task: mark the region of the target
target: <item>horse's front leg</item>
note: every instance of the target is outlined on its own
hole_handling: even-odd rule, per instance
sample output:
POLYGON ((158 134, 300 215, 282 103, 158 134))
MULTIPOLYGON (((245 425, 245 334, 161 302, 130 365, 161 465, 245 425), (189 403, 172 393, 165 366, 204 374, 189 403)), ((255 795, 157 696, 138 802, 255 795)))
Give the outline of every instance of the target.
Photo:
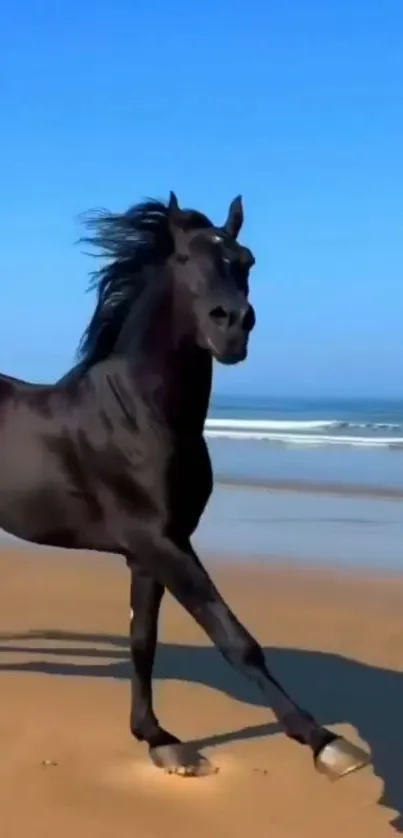
POLYGON ((212 769, 208 761, 189 745, 181 743, 179 739, 161 727, 154 713, 152 691, 152 676, 157 643, 158 623, 159 612, 165 588, 151 576, 147 570, 138 567, 129 555, 127 559, 131 574, 130 597, 130 648, 132 664, 130 728, 134 737, 139 741, 147 743, 153 763, 171 773, 197 775, 211 773, 212 769))
MULTIPOLYGON (((313 754, 317 768, 332 777, 341 776, 366 764, 370 760, 367 753, 320 726, 310 713, 300 707, 297 703, 284 689, 267 667, 262 649, 232 612, 222 598, 189 544, 179 546, 167 538, 151 534, 147 537, 143 535, 143 548, 140 554, 146 557, 147 565, 141 565, 165 588, 174 596, 197 621, 230 664, 259 687, 266 696, 278 720, 288 736, 303 744, 308 745, 313 754)), ((154 761, 167 767, 169 761, 182 766, 183 772, 176 769, 177 773, 202 773, 192 769, 193 754, 189 760, 182 744, 178 745, 174 742, 165 747, 153 749, 154 761)))

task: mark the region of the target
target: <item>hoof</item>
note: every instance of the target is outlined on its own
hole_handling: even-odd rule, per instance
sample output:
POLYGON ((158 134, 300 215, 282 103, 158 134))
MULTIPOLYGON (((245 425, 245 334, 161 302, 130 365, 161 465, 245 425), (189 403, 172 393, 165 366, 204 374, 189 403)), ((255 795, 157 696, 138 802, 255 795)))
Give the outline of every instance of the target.
POLYGON ((370 754, 360 747, 350 742, 342 737, 337 737, 322 748, 315 758, 315 766, 317 771, 325 775, 329 780, 334 781, 344 776, 367 766, 370 762, 370 754))
POLYGON ((211 763, 190 744, 184 743, 177 743, 150 749, 150 756, 153 762, 158 768, 162 768, 167 774, 175 774, 184 777, 197 777, 208 776, 217 773, 218 768, 214 767, 211 763))

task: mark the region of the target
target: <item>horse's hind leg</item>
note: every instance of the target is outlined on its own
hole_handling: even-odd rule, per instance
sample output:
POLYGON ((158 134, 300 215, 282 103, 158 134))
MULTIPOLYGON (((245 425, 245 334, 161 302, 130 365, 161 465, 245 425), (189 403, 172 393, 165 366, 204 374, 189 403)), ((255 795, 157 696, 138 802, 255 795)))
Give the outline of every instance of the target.
POLYGON ((131 608, 130 625, 130 644, 132 664, 130 729, 133 735, 139 740, 147 743, 154 763, 168 772, 194 776, 209 773, 213 770, 208 761, 190 746, 182 743, 178 738, 161 728, 154 712, 152 696, 152 674, 156 651, 158 618, 164 589, 148 572, 137 567, 128 559, 131 574, 130 604, 131 608))

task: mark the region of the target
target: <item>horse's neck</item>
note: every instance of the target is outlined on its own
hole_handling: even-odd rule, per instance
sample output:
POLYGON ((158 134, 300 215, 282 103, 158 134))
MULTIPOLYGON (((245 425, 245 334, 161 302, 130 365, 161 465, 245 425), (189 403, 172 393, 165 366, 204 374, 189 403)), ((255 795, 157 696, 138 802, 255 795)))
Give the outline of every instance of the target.
POLYGON ((187 436, 202 433, 209 404, 212 379, 212 361, 209 353, 195 346, 187 347, 177 354, 172 377, 173 385, 168 402, 171 406, 171 414, 173 418, 175 430, 179 433, 187 436))
POLYGON ((188 435, 201 434, 209 405, 212 376, 212 360, 209 352, 198 347, 192 334, 189 315, 182 302, 175 297, 169 281, 160 284, 159 293, 155 294, 130 316, 118 352, 125 344, 125 354, 134 389, 149 405, 154 407, 175 433, 188 435))

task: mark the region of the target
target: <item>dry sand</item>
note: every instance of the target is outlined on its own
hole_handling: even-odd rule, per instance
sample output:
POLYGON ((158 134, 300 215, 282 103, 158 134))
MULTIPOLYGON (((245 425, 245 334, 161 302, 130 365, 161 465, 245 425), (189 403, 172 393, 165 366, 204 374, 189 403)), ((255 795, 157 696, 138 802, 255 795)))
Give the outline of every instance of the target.
POLYGON ((43 838, 154 838, 176 836, 240 838, 251 835, 278 838, 376 838, 403 832, 402 712, 403 708, 403 583, 401 579, 282 568, 209 568, 233 607, 268 650, 268 662, 286 683, 329 726, 371 746, 375 766, 332 784, 314 772, 309 751, 288 740, 275 726, 271 712, 262 705, 259 695, 229 669, 193 622, 169 596, 164 603, 155 686, 156 709, 164 725, 184 738, 202 740, 204 753, 220 768, 218 775, 198 780, 165 776, 148 762, 146 749, 132 740, 128 728, 130 670, 126 636, 128 620, 128 572, 119 559, 53 551, 5 550, 0 554, 1 709, 0 724, 0 836, 6 838, 34 835, 43 838))

